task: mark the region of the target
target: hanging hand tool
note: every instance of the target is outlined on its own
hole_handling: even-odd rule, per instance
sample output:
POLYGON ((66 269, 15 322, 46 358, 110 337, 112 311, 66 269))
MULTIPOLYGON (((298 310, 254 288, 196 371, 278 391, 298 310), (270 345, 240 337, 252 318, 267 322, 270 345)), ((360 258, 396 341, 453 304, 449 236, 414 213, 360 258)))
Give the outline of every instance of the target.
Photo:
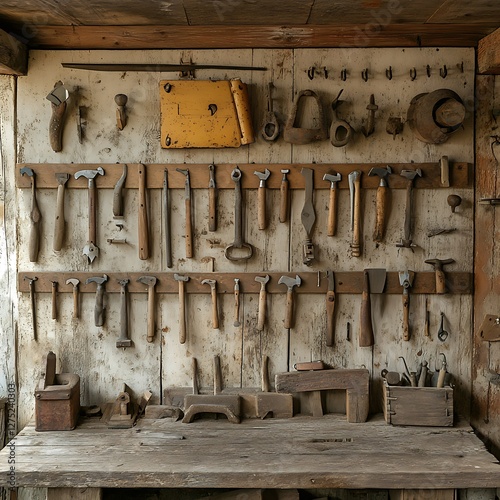
POLYGON ((245 260, 249 259, 253 254, 253 248, 250 244, 243 242, 242 234, 243 214, 243 207, 241 187, 241 182, 242 172, 236 165, 231 174, 231 178, 235 184, 235 219, 234 223, 235 227, 235 235, 234 242, 225 248, 224 254, 227 259, 232 261, 245 260), (243 249, 240 253, 234 252, 235 249, 243 249))
POLYGON ((353 137, 354 131, 350 125, 345 121, 338 118, 337 109, 344 101, 339 99, 344 89, 341 89, 339 93, 332 103, 331 107, 333 111, 333 119, 330 128, 330 138, 331 144, 335 147, 342 147, 346 145, 353 137))
POLYGON ((441 318, 440 325, 437 336, 440 341, 443 342, 446 340, 449 334, 445 329, 444 331, 444 314, 442 311, 440 314, 441 318))
POLYGON ((447 290, 446 283, 446 279, 445 274, 443 270, 443 266, 450 264, 455 262, 453 258, 441 260, 436 258, 437 259, 429 259, 424 262, 433 266, 435 273, 435 286, 437 294, 445 294, 447 290))
POLYGON ((147 325, 147 342, 149 343, 153 342, 155 335, 155 311, 156 307, 155 300, 155 286, 157 282, 157 278, 153 276, 143 276, 139 278, 136 281, 148 286, 148 302, 147 325))
POLYGON ((369 103, 366 108, 368 111, 368 118, 366 127, 362 126, 362 132, 365 137, 367 137, 373 134, 375 125, 375 113, 378 109, 378 107, 375 103, 375 99, 373 94, 371 94, 369 103))
POLYGON ((57 292, 58 282, 56 281, 51 281, 52 284, 51 289, 51 315, 52 319, 57 321, 57 292))
POLYGON ((174 278, 178 283, 179 288, 178 292, 179 296, 179 342, 183 345, 186 341, 187 336, 186 333, 186 324, 187 320, 186 316, 185 307, 186 296, 185 293, 185 283, 189 281, 190 278, 188 276, 184 276, 174 273, 174 278))
POLYGON ((50 144, 54 152, 60 152, 62 149, 62 134, 64 126, 64 119, 67 106, 67 101, 69 98, 69 93, 60 80, 55 83, 53 90, 45 97, 51 102, 52 113, 49 125, 49 138, 50 144))
POLYGON ((326 337, 326 345, 331 348, 334 344, 335 336, 335 323, 334 319, 335 305, 335 277, 333 271, 327 271, 328 287, 326 297, 327 328, 326 337))
POLYGON ((214 233, 217 229, 217 193, 215 179, 215 164, 208 165, 209 173, 209 183, 208 187, 209 195, 209 231, 214 233))
POLYGON ((73 287, 73 319, 75 319, 79 318, 79 293, 78 286, 80 282, 77 278, 71 278, 66 280, 66 284, 71 284, 73 287))
POLYGON ((263 276, 265 277, 257 276, 255 277, 255 281, 261 284, 259 295, 258 315, 257 330, 260 331, 264 330, 264 328, 266 317, 267 293, 266 289, 266 285, 270 279, 270 275, 263 276))
POLYGON ((443 388, 445 385, 446 376, 448 375, 447 368, 447 364, 446 357, 444 353, 440 353, 440 355, 444 357, 443 358, 441 369, 439 370, 438 375, 436 386, 438 388, 443 388))
POLYGON ((380 179, 379 185, 377 189, 376 200, 376 224, 372 240, 379 243, 382 242, 385 234, 386 222, 386 214, 389 203, 389 190, 387 182, 387 177, 392 174, 392 170, 390 166, 386 166, 386 168, 381 168, 375 167, 370 170, 368 174, 370 176, 378 175, 380 179))
POLYGON ((126 106, 128 99, 127 95, 123 94, 117 94, 114 98, 115 103, 117 106, 116 113, 116 117, 117 127, 120 131, 124 129, 127 123, 127 119, 126 106))
POLYGON ((428 297, 426 297, 425 304, 425 318, 424 331, 424 335, 425 337, 429 337, 430 335, 429 325, 430 319, 430 313, 428 305, 428 297))
POLYGON ((421 364, 420 368, 420 372, 418 376, 418 387, 425 387, 427 386, 428 366, 428 362, 424 360, 421 364))
POLYGON ((116 184, 114 188, 113 197, 113 204, 112 209, 114 218, 123 218, 124 214, 123 191, 124 186, 128 172, 128 168, 126 164, 124 164, 122 174, 116 184))
POLYGON ((403 288, 402 302, 403 304, 403 340, 408 341, 410 340, 409 319, 409 310, 410 300, 409 289, 412 287, 415 273, 412 271, 407 270, 403 272, 399 272, 399 278, 400 284, 403 288))
POLYGON ((120 335, 116 342, 116 348, 125 348, 133 346, 133 341, 129 338, 129 334, 128 303, 128 295, 127 286, 130 280, 128 279, 119 280, 120 287, 120 296, 121 300, 120 307, 120 335))
POLYGON ((266 180, 270 177, 271 172, 266 168, 264 172, 253 171, 255 175, 259 178, 258 199, 258 226, 260 230, 264 230, 267 226, 266 207, 266 180))
POLYGON ((219 327, 218 302, 217 304, 217 289, 216 291, 217 280, 205 279, 200 283, 204 284, 208 284, 211 288, 212 313, 212 329, 218 329, 219 327))
POLYGON ((280 127, 276 115, 273 110, 272 88, 273 90, 274 86, 271 81, 268 85, 267 98, 267 111, 265 115, 261 129, 261 134, 263 138, 267 141, 273 141, 277 139, 280 132, 280 127))
POLYGON ((138 167, 139 191, 138 223, 139 258, 146 261, 149 257, 149 228, 146 189, 146 166, 140 163, 138 167))
POLYGON ((94 313, 94 318, 95 326, 100 327, 104 325, 104 307, 103 303, 104 295, 104 284, 108 281, 108 276, 104 274, 103 277, 92 277, 87 279, 86 282, 87 286, 90 283, 94 282, 97 284, 96 293, 96 297, 94 313))
POLYGON ((302 168, 301 173, 305 179, 305 194, 304 205, 301 214, 301 220, 306 232, 306 239, 303 248, 303 263, 310 266, 315 258, 315 252, 311 237, 311 233, 316 217, 313 202, 313 186, 314 170, 307 168, 302 168))
POLYGON ((102 167, 99 167, 95 170, 83 170, 79 171, 74 174, 75 180, 83 176, 88 179, 88 186, 89 226, 89 239, 83 250, 83 255, 86 255, 91 264, 98 255, 99 251, 97 244, 97 223, 96 188, 94 179, 98 175, 104 175, 105 173, 102 167))
POLYGON ((185 230, 186 258, 193 258, 192 226, 191 201, 191 196, 190 177, 188 169, 184 169, 176 168, 176 170, 185 176, 185 214, 186 218, 185 223, 185 230))
POLYGON ((235 307, 234 312, 234 326, 237 327, 241 326, 241 323, 239 319, 240 299, 240 287, 239 283, 240 279, 236 278, 234 280, 235 283, 234 288, 235 307))
POLYGON ((456 209, 462 202, 462 198, 458 195, 452 194, 447 197, 447 202, 451 209, 451 213, 455 213, 456 209))
POLYGON ((280 187, 280 203, 279 222, 283 223, 287 222, 288 218, 289 208, 289 182, 287 178, 287 174, 291 171, 288 169, 281 169, 281 173, 283 174, 280 187))
POLYGON ((279 279, 278 284, 284 284, 287 286, 286 307, 286 314, 284 322, 284 328, 289 329, 293 327, 293 315, 294 311, 293 300, 293 290, 294 286, 300 287, 301 283, 301 279, 297 274, 295 278, 283 276, 279 279))
POLYGON ((416 245, 412 243, 411 236, 411 231, 413 207, 412 193, 413 187, 413 183, 414 179, 418 176, 422 177, 422 172, 420 168, 415 170, 404 170, 399 174, 403 177, 407 179, 406 194, 406 207, 405 211, 404 234, 404 239, 395 245, 398 247, 412 248, 416 246, 416 245))
POLYGON ((21 175, 28 175, 31 179, 31 210, 30 214, 31 226, 29 244, 29 256, 30 262, 36 262, 38 259, 40 240, 40 228, 42 216, 38 206, 36 195, 36 176, 33 170, 28 167, 23 167, 20 171, 21 175))
POLYGON ((168 269, 173 267, 172 259, 171 242, 170 211, 169 189, 168 184, 168 172, 165 168, 164 173, 163 190, 162 195, 163 207, 164 227, 165 249, 165 253, 166 265, 168 269))
POLYGON ((362 299, 360 313, 360 323, 359 346, 362 347, 369 347, 374 345, 374 338, 371 308, 371 299, 370 294, 375 293, 379 294, 383 292, 386 280, 386 269, 365 269, 363 273, 363 284, 362 299))
POLYGON ((29 281, 30 299, 31 308, 32 322, 33 340, 37 342, 37 326, 36 314, 35 291, 35 287, 34 283, 39 279, 36 276, 31 278, 26 276, 25 275, 24 279, 29 281))
POLYGON ((350 193, 351 211, 350 209, 351 219, 352 240, 351 247, 351 255, 358 258, 361 254, 360 231, 361 218, 360 209, 361 197, 360 188, 360 180, 362 172, 358 170, 356 171, 352 171, 348 176, 350 193))
POLYGON ((53 251, 58 252, 61 250, 63 243, 65 231, 64 204, 65 186, 71 176, 67 173, 56 173, 55 175, 58 184, 57 193, 54 236, 53 245, 53 251))
POLYGON ((335 236, 337 227, 337 204, 338 206, 337 194, 338 192, 337 183, 341 181, 341 174, 324 174, 323 180, 330 182, 329 204, 329 208, 327 230, 327 236, 335 236))

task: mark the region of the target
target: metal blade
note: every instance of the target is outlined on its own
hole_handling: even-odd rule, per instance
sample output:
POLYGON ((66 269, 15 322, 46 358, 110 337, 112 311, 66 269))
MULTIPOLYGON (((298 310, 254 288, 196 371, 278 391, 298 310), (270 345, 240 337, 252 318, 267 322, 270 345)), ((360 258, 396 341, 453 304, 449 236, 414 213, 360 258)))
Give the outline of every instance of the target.
POLYGON ((93 244, 94 243, 88 243, 83 249, 83 255, 86 255, 91 263, 93 262, 96 257, 98 257, 99 251, 98 247, 93 244))
POLYGON ((49 101, 56 105, 58 105, 66 101, 69 97, 69 91, 62 85, 58 85, 60 86, 55 87, 46 97, 49 101))

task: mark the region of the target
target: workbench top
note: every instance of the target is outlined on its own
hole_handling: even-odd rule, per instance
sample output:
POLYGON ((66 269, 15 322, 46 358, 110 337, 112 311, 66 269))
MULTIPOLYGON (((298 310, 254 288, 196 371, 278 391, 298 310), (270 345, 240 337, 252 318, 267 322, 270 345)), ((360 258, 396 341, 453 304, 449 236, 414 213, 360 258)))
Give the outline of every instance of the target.
MULTIPOLYGON (((500 466, 494 456, 489 453, 467 423, 460 423, 452 428, 388 426, 379 414, 365 423, 347 423, 344 415, 328 415, 321 418, 299 416, 289 419, 244 420, 241 424, 232 424, 225 420, 204 420, 186 424, 169 420, 140 420, 134 428, 123 430, 111 430, 92 420, 86 420, 73 431, 35 432, 33 423, 29 425, 14 439, 15 479, 18 486, 33 487, 118 487, 263 488, 359 488, 392 489, 500 488, 500 466)), ((0 453, 0 486, 8 484, 8 457, 12 450, 8 445, 0 453)))

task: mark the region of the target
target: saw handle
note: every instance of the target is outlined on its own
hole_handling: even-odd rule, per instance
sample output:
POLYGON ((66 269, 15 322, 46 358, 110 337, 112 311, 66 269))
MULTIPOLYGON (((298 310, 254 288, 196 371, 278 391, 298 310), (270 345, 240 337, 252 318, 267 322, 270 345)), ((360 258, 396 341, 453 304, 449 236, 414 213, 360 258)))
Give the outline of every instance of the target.
POLYGON ((373 238, 374 242, 380 242, 383 240, 385 232, 385 224, 386 214, 388 202, 388 187, 379 185, 376 195, 376 223, 373 238))
POLYGON ((258 226, 259 230, 265 230, 266 228, 266 187, 259 187, 258 190, 258 226))
POLYGON ((186 243, 185 241, 186 247, 186 258, 193 258, 192 231, 192 227, 191 204, 191 198, 186 198, 185 201, 185 208, 186 218, 185 225, 186 223, 185 231, 186 243))
POLYGON ((139 258, 146 261, 149 257, 149 245, 148 220, 146 194, 146 167, 140 163, 138 170, 139 184, 139 205, 138 220, 139 242, 139 258))
POLYGON ((369 274, 365 269, 363 279, 363 286, 362 299, 360 313, 360 324, 359 347, 369 347, 374 345, 374 336, 371 315, 371 304, 369 282, 369 274))
POLYGON ((62 247, 64 236, 65 227, 64 212, 64 203, 65 187, 63 184, 59 184, 57 188, 56 210, 55 223, 54 233, 53 250, 58 253, 62 247))
POLYGON ((360 195, 360 178, 358 177, 354 182, 354 197, 353 220, 353 229, 351 249, 351 255, 354 257, 360 257, 361 253, 360 238, 360 202, 361 204, 360 195))
POLYGON ((405 341, 409 341, 410 339, 409 324, 409 304, 410 300, 409 298, 409 294, 405 293, 402 295, 403 313, 403 340, 405 341))
POLYGON ((179 340, 180 344, 184 344, 186 341, 186 324, 185 301, 185 282, 181 280, 179 283, 179 340))
POLYGON ((154 339, 155 335, 155 291, 154 286, 150 285, 149 284, 148 288, 147 325, 147 342, 152 343, 154 339))
POLYGON ((337 188, 331 188, 329 195, 329 208, 327 228, 327 236, 335 236, 337 227, 337 188))
POLYGON ((334 316, 335 306, 335 292, 330 290, 331 291, 327 291, 326 300, 327 325, 326 340, 326 345, 331 348, 334 344, 335 332, 334 316))
POLYGON ((263 331, 264 329, 266 314, 267 292, 265 288, 261 288, 259 295, 258 316, 257 331, 263 331))
POLYGON ((288 329, 292 328, 293 324, 293 290, 294 289, 290 288, 287 290, 286 301, 286 314, 284 324, 284 328, 288 329))
POLYGON ((289 203, 289 182, 287 179, 283 179, 280 186, 280 205, 279 220, 281 224, 287 222, 289 209, 288 207, 289 203))

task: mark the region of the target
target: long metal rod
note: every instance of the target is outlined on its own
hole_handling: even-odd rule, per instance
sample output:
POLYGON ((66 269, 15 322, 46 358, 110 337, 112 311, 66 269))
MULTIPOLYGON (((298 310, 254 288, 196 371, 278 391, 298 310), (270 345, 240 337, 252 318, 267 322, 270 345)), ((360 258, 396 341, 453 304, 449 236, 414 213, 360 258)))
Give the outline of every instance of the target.
POLYGON ((145 64, 119 64, 97 63, 61 63, 62 67, 66 68, 75 69, 95 71, 109 71, 113 72, 124 71, 149 72, 166 72, 189 71, 204 69, 212 69, 235 70, 243 71, 247 70, 260 71, 267 71, 266 67, 237 66, 225 65, 195 64, 157 64, 153 63, 145 64))

